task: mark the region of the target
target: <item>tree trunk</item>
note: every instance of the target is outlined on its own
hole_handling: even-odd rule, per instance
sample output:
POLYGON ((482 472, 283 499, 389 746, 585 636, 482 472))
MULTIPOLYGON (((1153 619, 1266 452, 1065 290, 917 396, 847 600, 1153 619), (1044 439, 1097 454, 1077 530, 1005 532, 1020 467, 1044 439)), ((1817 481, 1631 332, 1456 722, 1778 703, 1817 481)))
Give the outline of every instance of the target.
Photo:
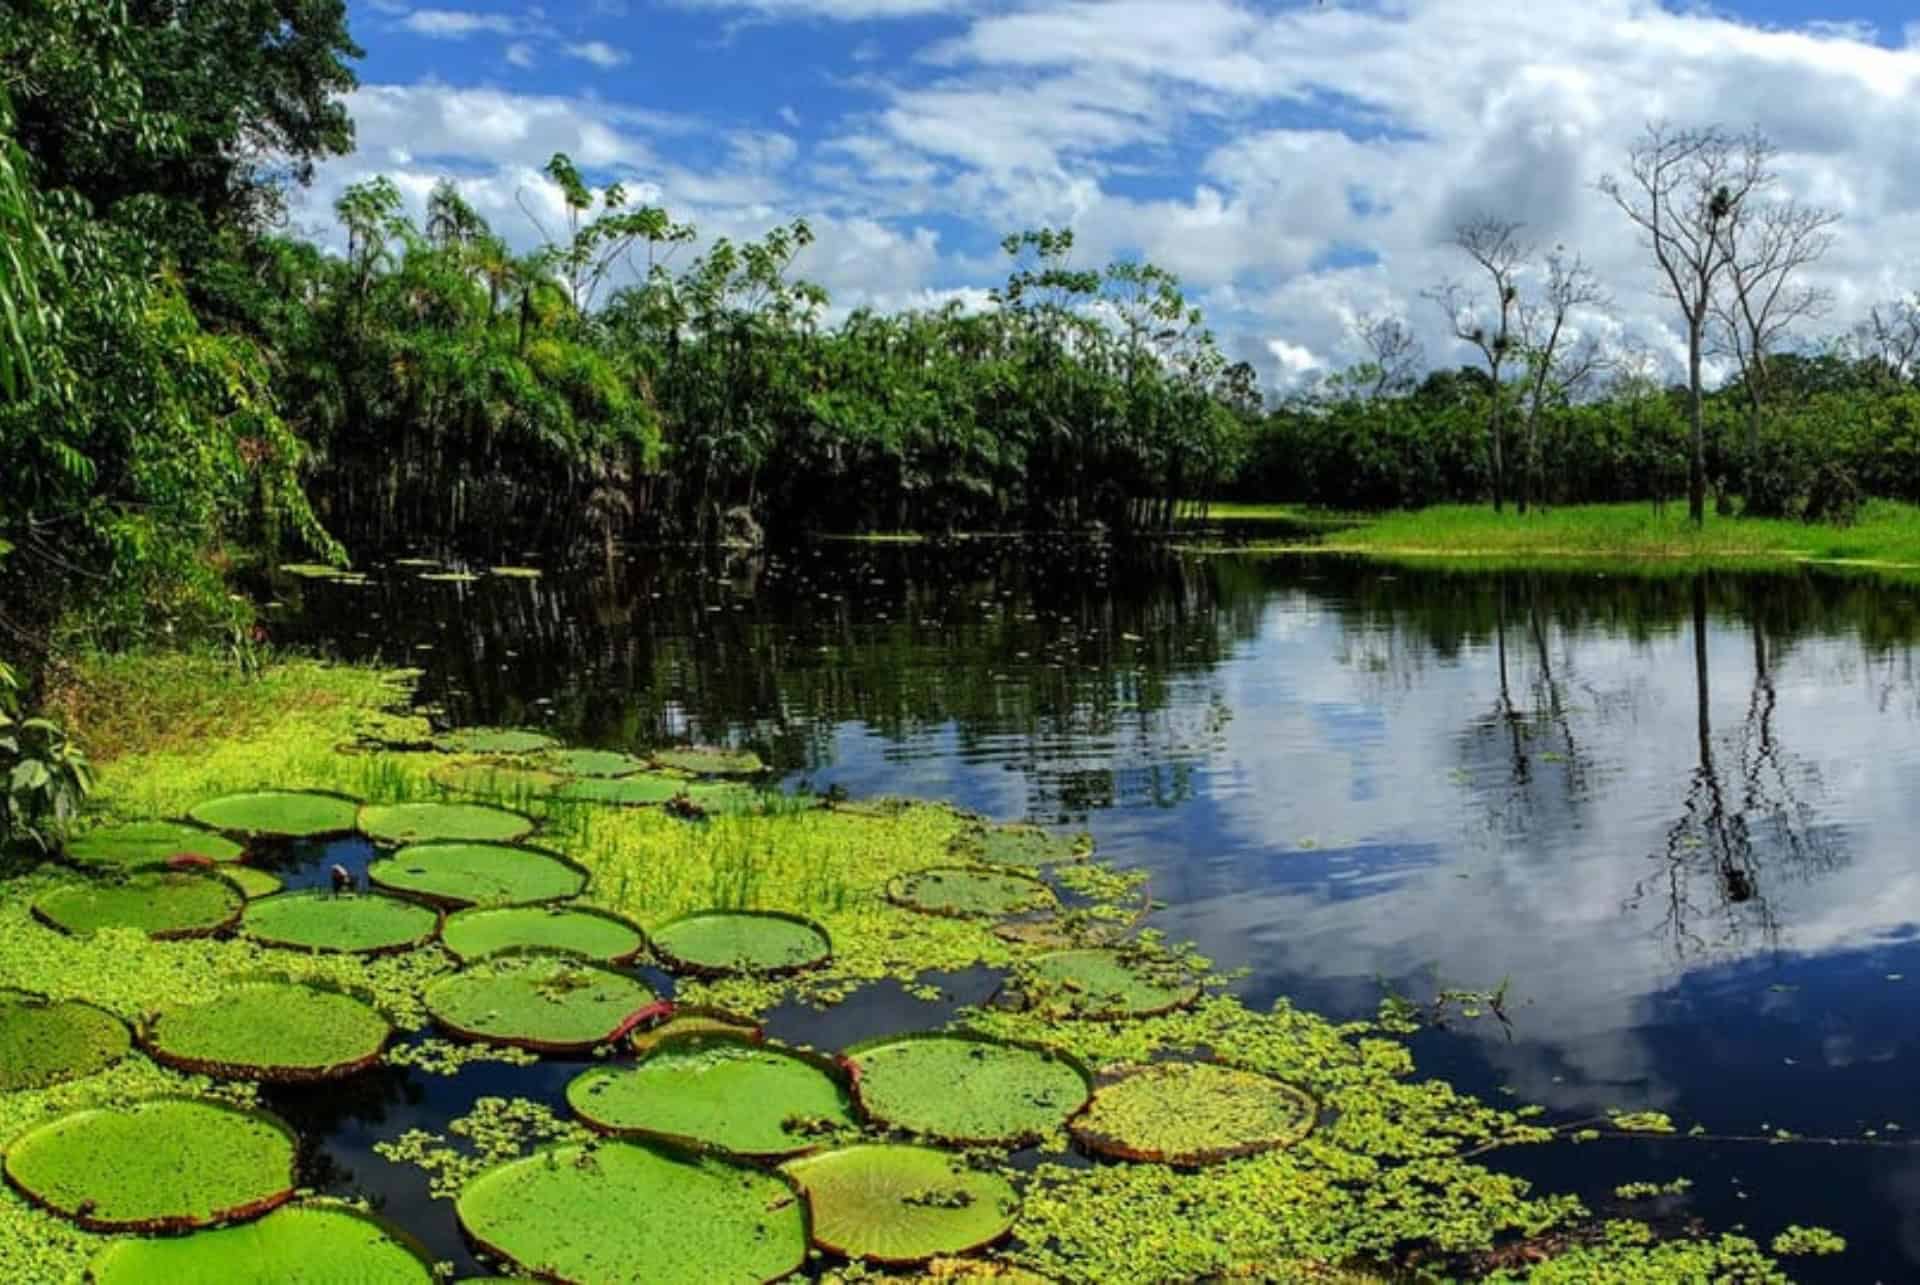
POLYGON ((1702 316, 1696 316, 1689 326, 1689 391, 1691 430, 1691 454, 1689 476, 1689 518, 1697 527, 1704 524, 1705 495, 1704 422, 1702 384, 1702 316))
POLYGON ((1496 514, 1504 512, 1504 460, 1501 406, 1497 367, 1491 395, 1492 403, 1489 428, 1490 438, 1490 466, 1494 507, 1496 514))

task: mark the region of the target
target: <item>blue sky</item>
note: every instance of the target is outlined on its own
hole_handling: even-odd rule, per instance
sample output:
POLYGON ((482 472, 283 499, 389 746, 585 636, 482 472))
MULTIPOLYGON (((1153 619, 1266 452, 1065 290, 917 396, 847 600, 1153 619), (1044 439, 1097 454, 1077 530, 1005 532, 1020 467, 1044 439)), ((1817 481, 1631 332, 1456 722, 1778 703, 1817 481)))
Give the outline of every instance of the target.
POLYGON ((800 269, 832 291, 837 309, 979 302, 1000 273, 998 239, 1025 226, 1073 226, 1086 263, 1142 254, 1178 271, 1234 355, 1253 361, 1274 388, 1298 387, 1357 358, 1356 322, 1385 314, 1407 318, 1437 363, 1461 359, 1425 289, 1465 270, 1446 238, 1459 219, 1485 211, 1523 220, 1533 241, 1580 252, 1608 284, 1612 305, 1583 319, 1590 331, 1670 359, 1680 339, 1627 224, 1593 189, 1647 119, 1763 127, 1780 145, 1778 195, 1825 204, 1844 216, 1820 281, 1834 293, 1834 310, 1804 337, 1843 329, 1872 302, 1920 287, 1920 187, 1920 52, 1909 48, 1911 12, 1864 1, 1843 11, 1798 0, 1682 7, 1645 0, 1324 0, 573 0, 537 7, 484 0, 352 0, 352 30, 367 51, 353 103, 361 149, 326 168, 295 212, 302 229, 331 240, 330 202, 347 183, 387 172, 418 202, 439 177, 453 177, 511 240, 530 244, 537 234, 526 212, 554 209, 539 165, 565 149, 597 182, 618 179, 714 235, 744 237, 804 215, 819 236, 800 269))

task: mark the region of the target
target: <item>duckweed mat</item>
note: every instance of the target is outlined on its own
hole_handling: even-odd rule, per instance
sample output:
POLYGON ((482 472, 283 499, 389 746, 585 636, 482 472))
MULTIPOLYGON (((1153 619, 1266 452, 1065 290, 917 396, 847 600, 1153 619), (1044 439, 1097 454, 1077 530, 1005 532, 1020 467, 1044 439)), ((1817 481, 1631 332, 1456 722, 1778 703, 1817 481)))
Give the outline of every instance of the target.
POLYGON ((1036 1005, 1054 1016, 1093 1020, 1116 1020, 1161 1015, 1194 1003, 1200 995, 1199 981, 1161 962, 1138 958, 1121 950, 1094 948, 1053 952, 1032 960, 1027 975, 1030 997, 1036 1005))
POLYGON ((429 1285, 436 1280, 430 1260, 416 1242, 383 1219, 343 1204, 317 1200, 282 1206, 253 1222, 176 1237, 122 1240, 107 1247, 87 1267, 91 1285, 320 1285, 429 1285))
POLYGON ((868 1143, 791 1161, 783 1169, 805 1189, 811 1210, 813 1241, 827 1251, 888 1266, 908 1266, 941 1256, 964 1254, 991 1244, 1009 1232, 1019 1205, 1011 1183, 997 1173, 969 1168, 961 1156, 925 1147, 868 1143))
POLYGON ((597 1129, 609 1133, 634 1134, 759 1160, 786 1158, 814 1148, 821 1133, 855 1126, 846 1086, 824 1060, 738 1036, 689 1035, 658 1044, 634 1065, 595 1068, 574 1079, 567 1087, 567 1099, 575 1114, 597 1129))
POLYGON ((806 1209, 792 1188, 776 1175, 711 1159, 690 1158, 626 1140, 556 1148, 489 1170, 465 1186, 455 1203, 459 1223, 471 1238, 489 1252, 525 1270, 581 1285, 705 1285, 709 1282, 765 1282, 779 1279, 801 1268, 807 1253, 806 1209))
POLYGON ((0 1000, 0 1092, 32 1090, 98 1073, 120 1060, 131 1048, 131 1033, 122 1021, 108 1012, 84 1002, 9 996, 0 1000))
POLYGON ((188 815, 194 821, 217 830, 259 838, 312 838, 354 832, 360 801, 341 795, 316 791, 263 791, 224 796, 192 806, 188 815))
POLYGON ((156 865, 181 857, 216 863, 237 862, 244 852, 243 845, 206 828, 167 821, 145 821, 94 829, 69 840, 64 849, 67 859, 83 865, 128 868, 156 865))
POLYGON ((745 777, 763 774, 768 768, 756 753, 750 750, 715 747, 678 747, 653 751, 652 760, 660 766, 701 776, 722 776, 745 777))
POLYGON ((574 954, 599 963, 625 963, 645 950, 645 939, 638 927, 608 912, 571 906, 534 905, 473 908, 448 916, 441 934, 444 947, 461 960, 468 961, 510 950, 546 950, 574 954))
POLYGON ((583 1053, 621 1039, 661 1004, 653 989, 635 978, 564 956, 526 954, 495 957, 434 981, 425 992, 425 1007, 439 1025, 464 1038, 555 1054, 583 1053))
POLYGON ((1090 836, 1083 834, 1060 834, 1029 823, 977 825, 956 836, 949 846, 952 854, 971 864, 1026 867, 1081 861, 1091 855, 1094 847, 1090 836))
POLYGON ((1097 1089, 1087 1110, 1070 1125, 1075 1140, 1088 1150, 1122 1159, 1192 1167, 1292 1145, 1312 1131, 1318 1109, 1312 1096, 1269 1077, 1216 1064, 1168 1062, 1129 1071, 1097 1089))
POLYGON ((1093 1087, 1090 1073, 1075 1061, 1051 1050, 963 1034, 915 1034, 874 1041, 847 1049, 844 1055, 862 1112, 875 1123, 944 1141, 972 1145, 1016 1146, 1040 1140, 1057 1129, 1088 1102, 1093 1087))
POLYGON ((1049 887, 1035 878, 1011 871, 958 867, 935 867, 896 876, 888 885, 885 895, 896 904, 925 913, 964 918, 1000 918, 1058 907, 1058 899, 1049 887))
POLYGON ((244 935, 265 945, 318 952, 375 955, 408 950, 431 941, 439 929, 440 913, 418 902, 374 894, 341 894, 316 889, 281 894, 251 901, 242 915, 241 930, 244 935))
POLYGON ((450 753, 511 755, 528 754, 557 747, 558 741, 552 737, 532 730, 476 727, 449 730, 433 739, 435 749, 450 753))
POLYGON ((617 778, 582 778, 566 781, 552 791, 552 797, 561 801, 623 807, 641 807, 658 805, 685 794, 692 798, 691 790, 697 783, 686 778, 649 771, 617 778))
POLYGON ((26 1133, 11 1144, 5 1156, 5 1176, 26 1198, 91 1230, 157 1232, 187 1230, 257 1215, 289 1200, 294 1190, 295 1135, 278 1117, 209 1100, 162 1097, 123 1108, 98 1108, 71 1113, 26 1133))
POLYGON ((142 1045, 155 1060, 181 1070, 226 1078, 297 1082, 339 1078, 369 1067, 378 1060, 393 1030, 385 1017, 364 1001, 334 990, 291 982, 263 982, 244 985, 206 1002, 163 1011, 145 1026, 142 1045))
POLYGON ((485 804, 416 802, 365 806, 359 811, 359 829, 377 842, 407 844, 437 841, 494 842, 509 843, 533 832, 533 819, 521 813, 485 804))
POLYGON ((435 783, 453 792, 496 798, 512 798, 524 794, 537 796, 551 793, 565 783, 566 778, 557 773, 512 763, 466 762, 443 763, 429 774, 435 783))
POLYGON ((412 845, 368 865, 368 878, 378 887, 450 906, 530 904, 557 901, 579 895, 586 888, 588 873, 559 855, 541 849, 498 843, 443 842, 412 845))
POLYGON ((800 917, 776 912, 699 911, 669 921, 653 933, 654 952, 670 969, 697 975, 755 974, 770 977, 824 964, 832 956, 832 941, 822 926, 800 917))
POLYGON ((189 871, 149 870, 127 876, 66 884, 45 893, 33 903, 33 914, 44 923, 79 937, 107 928, 131 928, 160 940, 210 935, 231 927, 238 920, 247 899, 238 886, 218 876, 189 871))

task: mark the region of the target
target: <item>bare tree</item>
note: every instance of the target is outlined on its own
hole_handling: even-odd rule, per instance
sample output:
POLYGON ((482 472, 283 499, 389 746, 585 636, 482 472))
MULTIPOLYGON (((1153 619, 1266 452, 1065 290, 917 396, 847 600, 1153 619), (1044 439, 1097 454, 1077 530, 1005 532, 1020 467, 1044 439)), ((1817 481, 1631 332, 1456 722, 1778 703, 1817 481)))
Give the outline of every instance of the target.
POLYGON ((1519 314, 1518 273, 1532 251, 1519 237, 1521 224, 1491 216, 1481 216, 1457 226, 1453 242, 1485 274, 1492 287, 1492 306, 1488 308, 1475 290, 1454 281, 1444 282, 1425 294, 1443 309, 1457 339, 1477 347, 1488 367, 1491 383, 1488 427, 1491 477, 1495 512, 1503 511, 1505 491, 1502 370, 1516 348, 1514 330, 1519 314))
POLYGON ((1872 307, 1867 319, 1853 327, 1853 341, 1860 358, 1874 363, 1876 376, 1890 385, 1914 376, 1920 357, 1920 295, 1909 299, 1889 301, 1872 307))
POLYGON ((1689 475, 1689 512, 1696 525, 1704 521, 1706 482, 1702 388, 1702 353, 1714 293, 1731 260, 1725 226, 1754 194, 1775 179, 1768 167, 1773 148, 1757 130, 1735 138, 1716 126, 1682 130, 1653 122, 1630 150, 1627 182, 1605 175, 1598 184, 1640 230, 1663 276, 1663 290, 1679 305, 1688 334, 1688 379, 1692 442, 1689 475))
POLYGON ((1360 315, 1353 324, 1353 332, 1369 350, 1374 380, 1369 394, 1375 398, 1410 386, 1424 360, 1423 348, 1409 325, 1397 316, 1360 315))
POLYGON ((1836 212, 1791 201, 1763 204, 1748 201, 1736 206, 1721 226, 1726 256, 1726 288, 1717 294, 1713 307, 1725 347, 1736 360, 1748 399, 1747 456, 1750 463, 1758 449, 1759 428, 1767 393, 1767 354, 1796 322, 1822 317, 1832 303, 1831 291, 1792 280, 1829 250, 1833 240, 1830 229, 1840 218, 1836 212))
POLYGON ((1544 405, 1572 395, 1603 367, 1606 352, 1597 334, 1576 332, 1570 325, 1577 310, 1604 307, 1608 299, 1595 274, 1577 254, 1571 257, 1558 245, 1546 258, 1546 278, 1540 300, 1520 306, 1519 327, 1528 380, 1522 466, 1518 502, 1519 512, 1525 513, 1534 497, 1540 470, 1538 427, 1544 405))

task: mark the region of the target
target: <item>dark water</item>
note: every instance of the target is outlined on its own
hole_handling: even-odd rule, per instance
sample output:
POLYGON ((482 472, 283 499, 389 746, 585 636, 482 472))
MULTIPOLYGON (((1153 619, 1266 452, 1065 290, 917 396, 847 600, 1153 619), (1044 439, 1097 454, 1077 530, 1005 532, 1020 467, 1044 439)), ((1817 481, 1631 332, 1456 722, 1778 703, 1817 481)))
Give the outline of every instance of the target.
MULTIPOLYGON (((1516 1151, 1493 1161, 1606 1208, 1617 1183, 1691 1177, 1694 1188, 1660 1212, 1768 1238, 1790 1223, 1828 1225, 1852 1242, 1847 1256, 1797 1265, 1804 1280, 1900 1281, 1920 1272, 1920 998, 1920 591, 1816 572, 1662 577, 1415 571, 1316 558, 1187 557, 1041 539, 916 548, 821 544, 719 564, 681 550, 635 556, 615 576, 430 585, 401 572, 363 587, 300 584, 275 630, 279 638, 424 667, 423 690, 455 720, 549 725, 584 744, 635 745, 670 736, 748 740, 812 786, 945 797, 992 814, 1086 824, 1108 859, 1150 870, 1160 926, 1248 976, 1241 989, 1255 1003, 1283 995, 1339 1018, 1372 1014, 1386 988, 1420 999, 1507 982, 1510 1024, 1459 1021, 1415 1040, 1422 1070, 1494 1099, 1542 1103, 1561 1121, 1615 1109, 1663 1111, 1717 1135, 1849 1138, 1849 1145, 1688 1140, 1600 1142, 1516 1151)), ((558 1064, 530 1072, 480 1066, 451 1081, 401 1074, 370 1081, 359 1104, 287 1104, 323 1113, 337 1186, 376 1191, 443 1256, 459 1252, 448 1210, 366 1148, 408 1126, 440 1128, 482 1094, 558 1090, 574 1069, 558 1064)), ((794 1034, 826 1046, 941 1020, 943 1010, 892 992, 794 1034)))

